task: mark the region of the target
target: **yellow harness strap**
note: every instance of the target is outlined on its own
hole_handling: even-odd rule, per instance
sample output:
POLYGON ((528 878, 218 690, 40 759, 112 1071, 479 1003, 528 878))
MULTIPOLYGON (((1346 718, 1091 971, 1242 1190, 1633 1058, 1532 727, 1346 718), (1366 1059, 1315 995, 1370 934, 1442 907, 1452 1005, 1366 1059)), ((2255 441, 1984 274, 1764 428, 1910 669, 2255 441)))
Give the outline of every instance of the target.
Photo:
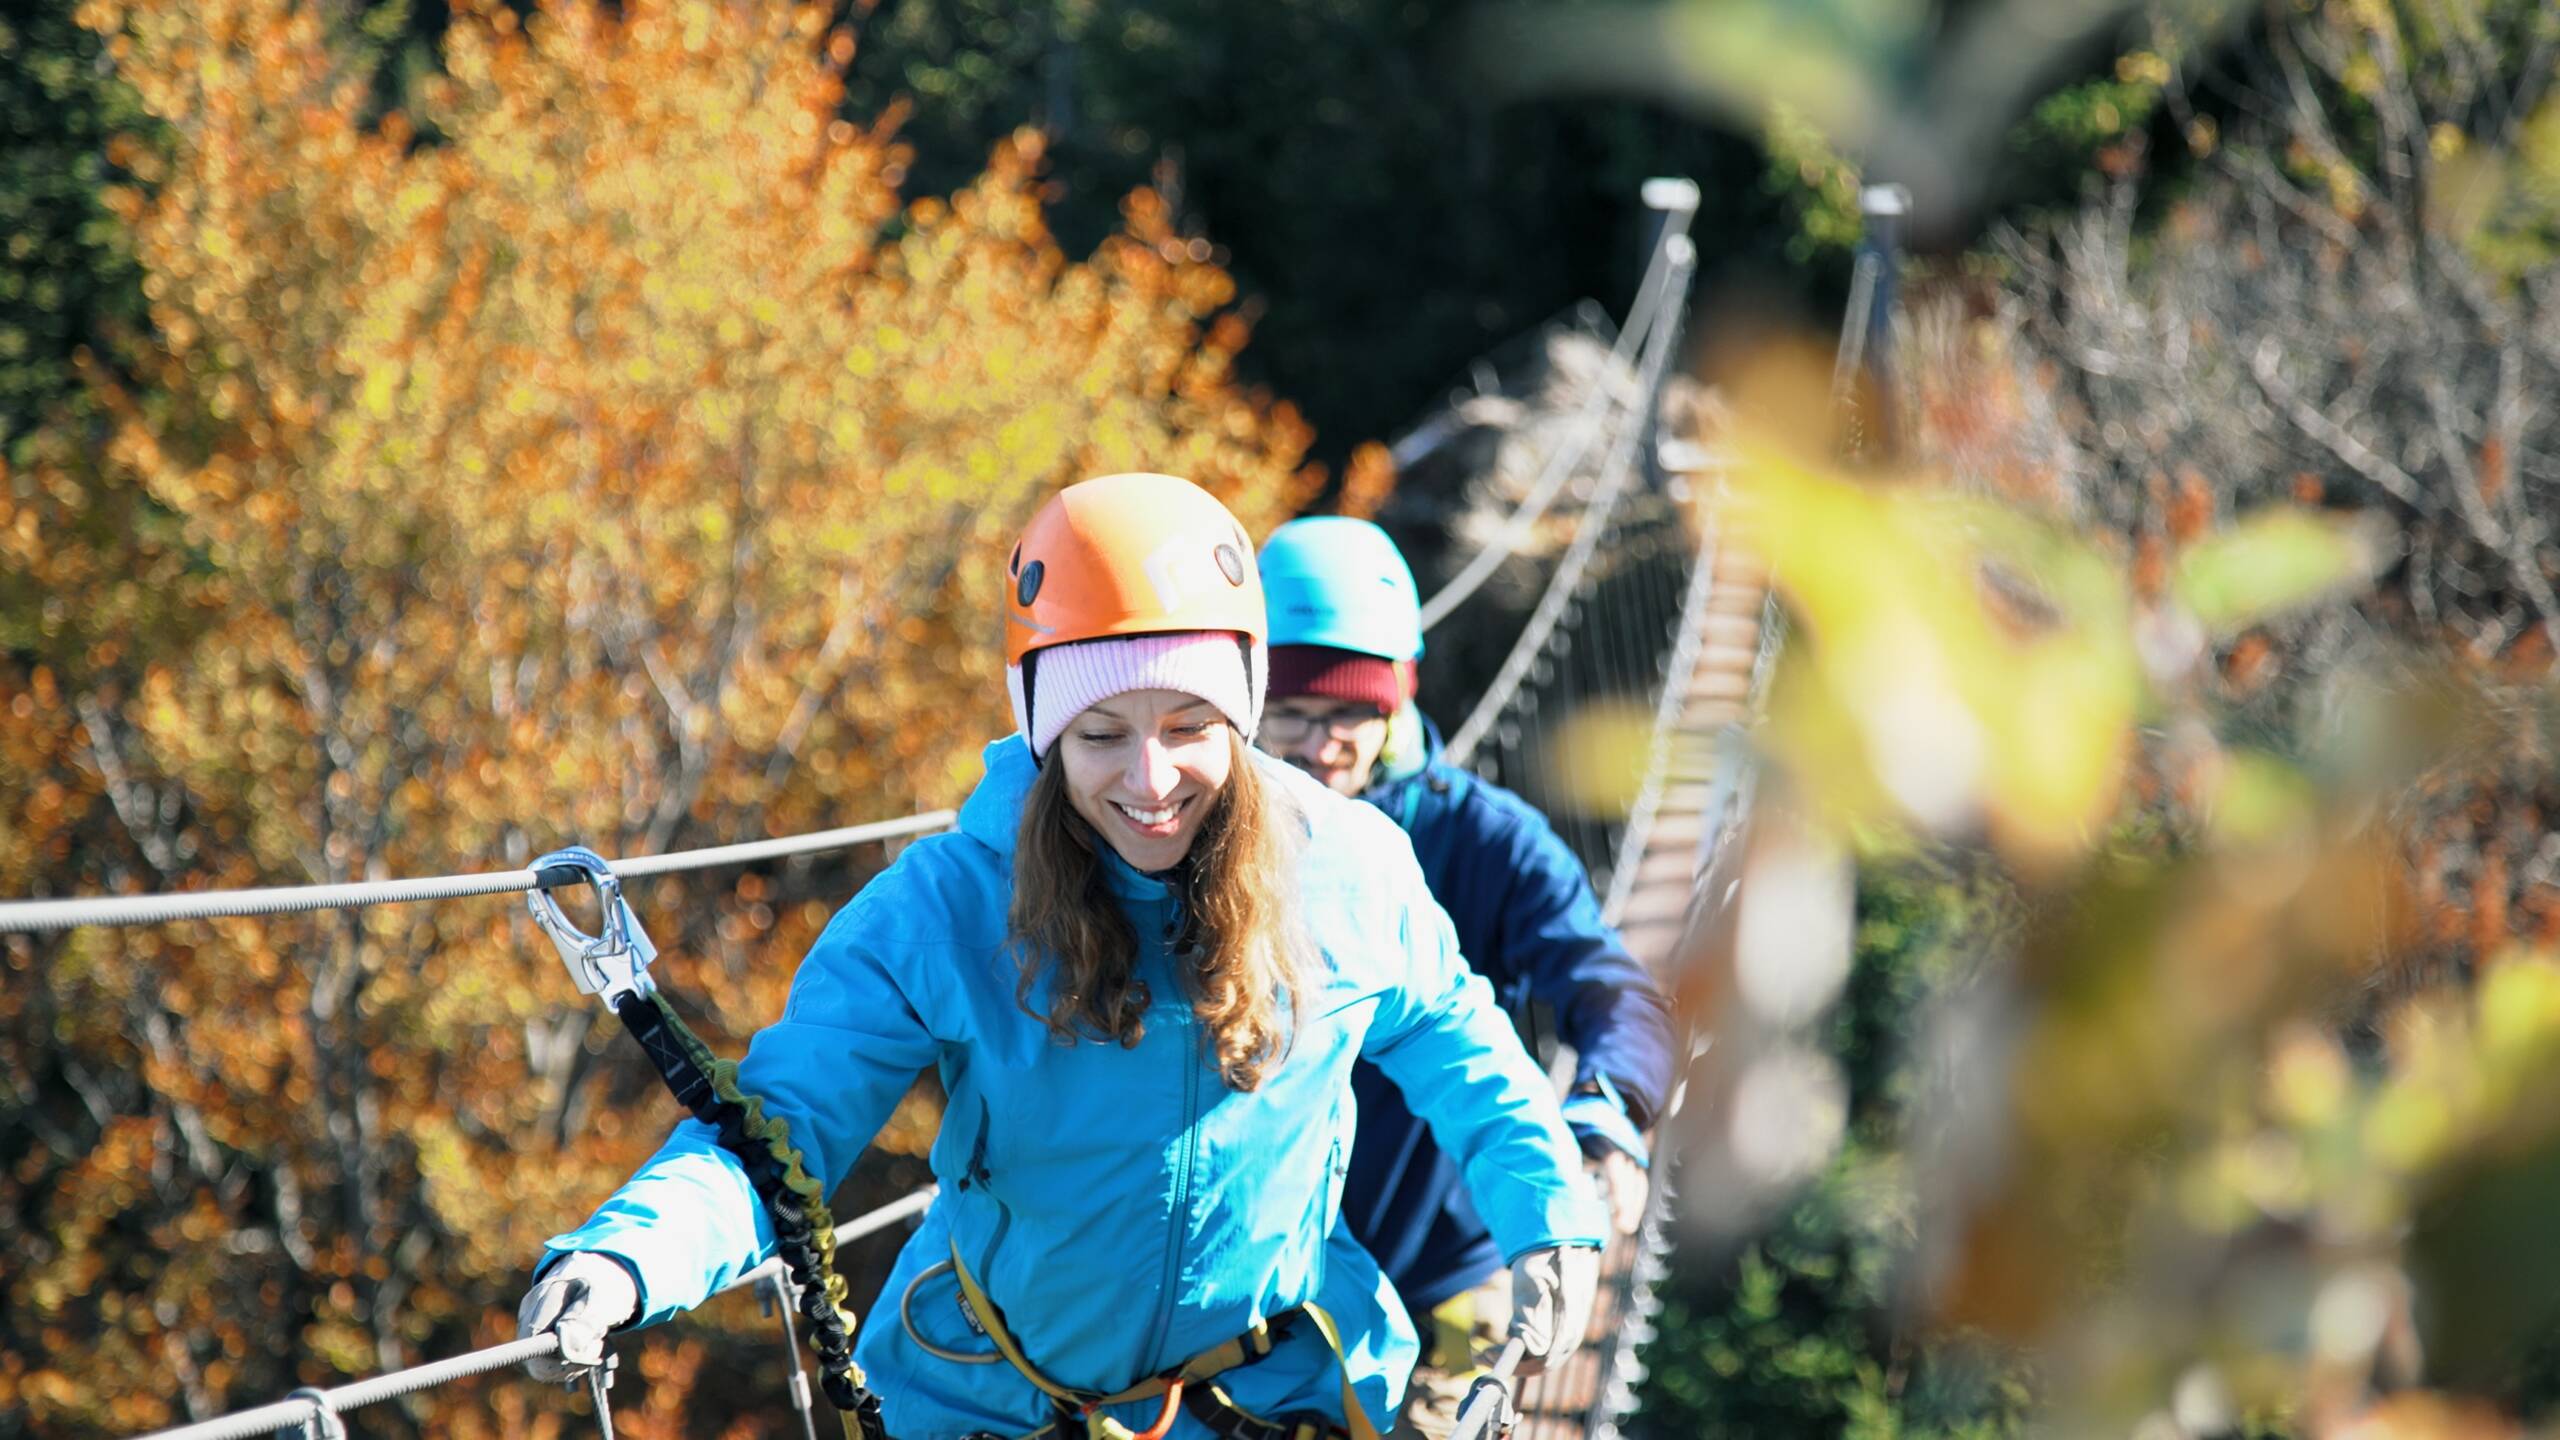
POLYGON ((1216 1406, 1243 1416, 1265 1427, 1272 1435, 1274 1440, 1336 1440, 1343 1432, 1333 1426, 1305 1420, 1288 1427, 1247 1410, 1222 1388, 1212 1383, 1206 1387, 1206 1394, 1216 1406))
MULTIPOLYGON (((1116 1393, 1102 1394, 1060 1385, 1039 1371, 1014 1339, 996 1307, 971 1274, 954 1245, 952 1270, 970 1307, 1001 1355, 1028 1381, 1062 1405, 1077 1409, 1084 1419, 1088 1440, 1159 1440, 1171 1423, 1182 1389, 1269 1354, 1274 1343, 1267 1323, 1258 1323, 1244 1333, 1196 1355, 1168 1374, 1151 1377, 1116 1393), (1143 1436, 1100 1411, 1105 1406, 1160 1397, 1166 1400, 1164 1416, 1143 1436)), ((1312 1320, 1333 1353, 1342 1375, 1342 1399, 1352 1440, 1381 1440, 1380 1433, 1367 1417, 1353 1390, 1335 1322, 1321 1307, 1310 1302, 1300 1307, 1312 1320)), ((1228 1406, 1239 1410, 1218 1391, 1212 1391, 1228 1406)))

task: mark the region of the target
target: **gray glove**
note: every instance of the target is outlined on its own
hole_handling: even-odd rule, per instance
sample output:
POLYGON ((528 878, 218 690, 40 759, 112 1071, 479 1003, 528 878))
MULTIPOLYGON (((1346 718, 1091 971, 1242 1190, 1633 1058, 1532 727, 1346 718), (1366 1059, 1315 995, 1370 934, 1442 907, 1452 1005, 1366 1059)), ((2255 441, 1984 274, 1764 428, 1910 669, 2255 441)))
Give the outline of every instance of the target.
POLYGON ((547 1383, 569 1383, 604 1360, 604 1338, 613 1328, 635 1316, 639 1298, 637 1282, 623 1263, 607 1254, 573 1251, 540 1275, 521 1302, 518 1310, 519 1340, 555 1330, 562 1341, 559 1355, 526 1361, 526 1369, 534 1379, 547 1383))
POLYGON ((1598 1247, 1579 1244, 1535 1250, 1522 1255, 1512 1266, 1513 1312, 1510 1333, 1523 1341, 1524 1354, 1519 1373, 1530 1376, 1560 1364, 1581 1344, 1592 1313, 1597 1288, 1600 1254, 1598 1247))

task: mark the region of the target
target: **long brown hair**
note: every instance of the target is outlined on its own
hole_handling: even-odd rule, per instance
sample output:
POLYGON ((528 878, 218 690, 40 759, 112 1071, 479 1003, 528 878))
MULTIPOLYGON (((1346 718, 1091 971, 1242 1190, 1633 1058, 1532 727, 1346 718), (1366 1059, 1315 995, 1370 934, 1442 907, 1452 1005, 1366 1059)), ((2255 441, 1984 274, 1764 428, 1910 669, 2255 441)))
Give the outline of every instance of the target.
MULTIPOLYGON (((1221 1075, 1233 1089, 1250 1092, 1287 1053, 1299 1011, 1306 944, 1296 914, 1294 877, 1295 841, 1281 811, 1286 802, 1261 774, 1240 736, 1229 729, 1234 765, 1173 879, 1185 924, 1176 944, 1176 967, 1197 1018, 1213 1039, 1221 1075)), ((1062 762, 1044 764, 1026 803, 1017 844, 1009 922, 1020 970, 1016 1000, 1063 1045, 1094 1037, 1133 1047, 1142 1039, 1150 988, 1134 974, 1139 938, 1107 882, 1102 840, 1074 809, 1066 790, 1062 762), (1047 1014, 1032 1008, 1031 994, 1043 970, 1055 971, 1047 1014)))

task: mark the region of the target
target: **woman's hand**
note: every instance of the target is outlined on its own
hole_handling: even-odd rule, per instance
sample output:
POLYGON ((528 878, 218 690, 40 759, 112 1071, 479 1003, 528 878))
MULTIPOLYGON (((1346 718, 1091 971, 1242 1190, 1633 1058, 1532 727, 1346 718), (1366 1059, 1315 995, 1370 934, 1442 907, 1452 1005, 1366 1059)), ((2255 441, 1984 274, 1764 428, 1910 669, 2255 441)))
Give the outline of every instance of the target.
POLYGON ((1534 1375, 1562 1362, 1581 1344, 1594 1305, 1601 1251, 1592 1245, 1572 1245, 1529 1251, 1512 1264, 1513 1310, 1510 1333, 1523 1341, 1524 1357, 1518 1370, 1522 1376, 1534 1375))
POLYGON ((1614 1146, 1607 1146, 1587 1167, 1607 1199, 1615 1229, 1621 1236, 1634 1236, 1641 1229, 1649 1196, 1649 1179, 1647 1171, 1639 1160, 1614 1146))
POLYGON ((1628 1112, 1619 1091, 1605 1074, 1595 1074, 1575 1086, 1563 1103, 1562 1112, 1583 1150, 1590 1170, 1609 1204, 1614 1227, 1620 1235, 1633 1236, 1641 1228, 1649 1192, 1648 1175, 1650 1147, 1628 1112))
POLYGON ((556 1330, 562 1343, 558 1356, 532 1359, 525 1366, 532 1378, 547 1383, 569 1383, 604 1360, 604 1336, 636 1313, 639 1298, 636 1281, 622 1262, 602 1253, 572 1252, 540 1275, 519 1305, 519 1340, 556 1330))

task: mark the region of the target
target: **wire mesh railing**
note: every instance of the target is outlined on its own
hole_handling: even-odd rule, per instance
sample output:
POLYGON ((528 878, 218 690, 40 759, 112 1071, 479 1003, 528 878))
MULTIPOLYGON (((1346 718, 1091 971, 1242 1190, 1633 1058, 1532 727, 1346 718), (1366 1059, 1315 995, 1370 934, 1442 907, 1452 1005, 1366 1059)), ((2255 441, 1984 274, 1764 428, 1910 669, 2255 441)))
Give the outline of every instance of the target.
MULTIPOLYGON (((1664 667, 1676 642, 1689 584, 1698 564, 1697 515, 1665 488, 1636 484, 1653 467, 1639 463, 1638 444, 1649 428, 1640 409, 1619 426, 1567 545, 1509 652, 1447 744, 1448 757, 1520 793, 1544 813, 1605 893, 1610 885, 1640 774, 1628 757, 1647 758, 1664 667)), ((1675 349, 1679 326, 1666 322, 1649 334, 1634 389, 1656 397, 1675 349)), ((1694 269, 1694 252, 1684 233, 1664 236, 1662 289, 1676 311, 1694 269)))

